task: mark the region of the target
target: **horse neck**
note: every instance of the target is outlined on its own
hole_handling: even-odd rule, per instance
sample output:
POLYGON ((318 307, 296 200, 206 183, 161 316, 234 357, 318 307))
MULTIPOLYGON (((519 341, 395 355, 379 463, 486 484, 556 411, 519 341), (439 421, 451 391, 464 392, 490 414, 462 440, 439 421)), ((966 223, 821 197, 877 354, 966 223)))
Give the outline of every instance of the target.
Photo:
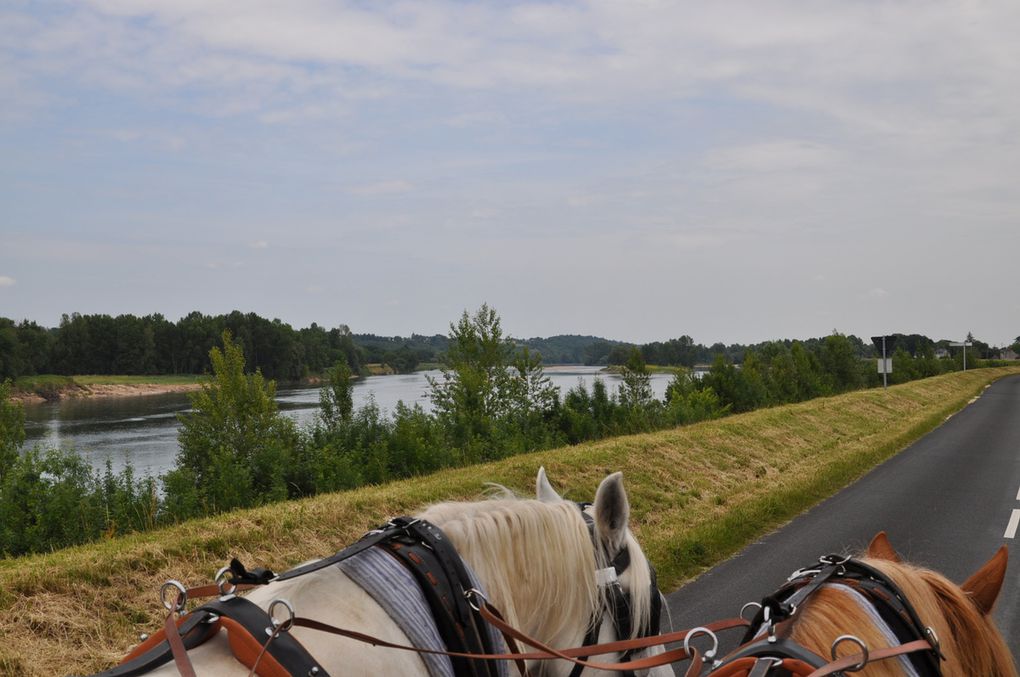
MULTIPOLYGON (((1017 672, 1010 652, 990 617, 982 616, 961 590, 938 573, 904 564, 878 560, 863 559, 865 563, 879 570, 897 585, 912 605, 924 625, 933 628, 940 639, 942 651, 947 660, 942 664, 944 675, 981 675, 991 677, 1017 677, 1017 672)), ((857 636, 871 648, 888 646, 889 642, 867 612, 849 595, 835 586, 827 586, 814 594, 804 606, 791 633, 791 638, 824 658, 828 658, 832 641, 843 633, 857 636)), ((905 674, 896 658, 868 665, 860 674, 867 677, 896 676, 905 674)), ((840 652, 847 652, 853 646, 848 643, 840 652)))
POLYGON ((594 552, 587 529, 576 507, 569 503, 543 503, 531 500, 510 499, 433 505, 420 515, 441 528, 477 576, 492 604, 499 609, 510 623, 543 641, 568 645, 582 637, 601 600, 594 578, 595 564, 594 552))

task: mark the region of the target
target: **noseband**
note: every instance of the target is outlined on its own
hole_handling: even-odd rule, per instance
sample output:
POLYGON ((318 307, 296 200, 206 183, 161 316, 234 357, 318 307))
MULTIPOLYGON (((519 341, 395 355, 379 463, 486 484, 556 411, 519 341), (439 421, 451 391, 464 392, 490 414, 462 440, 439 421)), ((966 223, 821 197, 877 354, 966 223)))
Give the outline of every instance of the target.
MULTIPOLYGON (((608 611, 618 640, 630 638, 633 629, 631 619, 632 595, 624 590, 618 578, 628 569, 631 563, 629 546, 625 545, 610 561, 608 552, 603 552, 604 558, 609 562, 607 568, 596 570, 596 576, 599 587, 605 591, 605 603, 598 611, 589 628, 584 640, 583 646, 591 646, 598 643, 598 636, 604 614, 608 611)), ((638 637, 649 637, 660 634, 661 593, 657 585, 657 574, 651 562, 646 560, 650 571, 650 597, 651 603, 649 625, 638 637)), ((585 511, 593 504, 578 501, 577 505, 586 524, 594 547, 598 547, 596 542, 594 518, 585 511)), ((579 677, 584 668, 576 663, 569 677, 579 677)), ((627 661, 635 651, 631 650, 624 653, 619 662, 627 661)), ((634 672, 620 672, 627 677, 632 677, 634 672)))

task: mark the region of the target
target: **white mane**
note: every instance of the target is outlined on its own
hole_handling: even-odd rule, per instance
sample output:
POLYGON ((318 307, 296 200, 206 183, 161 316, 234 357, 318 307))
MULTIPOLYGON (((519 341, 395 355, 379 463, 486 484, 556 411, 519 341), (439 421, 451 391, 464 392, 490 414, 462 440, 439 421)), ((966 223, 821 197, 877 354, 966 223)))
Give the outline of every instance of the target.
MULTIPOLYGON (((605 567, 603 547, 594 547, 587 527, 576 505, 568 501, 550 502, 504 497, 470 503, 442 503, 431 506, 419 515, 442 529, 485 586, 490 600, 512 624, 554 645, 565 646, 578 642, 578 619, 592 620, 604 602, 595 578, 596 569, 605 567)), ((643 554, 635 539, 628 532, 627 539, 632 563, 620 580, 631 594, 632 627, 635 633, 647 625, 650 606, 649 592, 650 576, 643 554)))

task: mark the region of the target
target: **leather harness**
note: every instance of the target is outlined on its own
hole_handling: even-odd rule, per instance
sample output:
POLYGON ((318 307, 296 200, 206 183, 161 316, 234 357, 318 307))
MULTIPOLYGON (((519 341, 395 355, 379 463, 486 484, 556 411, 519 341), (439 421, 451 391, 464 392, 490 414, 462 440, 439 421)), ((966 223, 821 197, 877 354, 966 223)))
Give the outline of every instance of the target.
MULTIPOLYGON (((895 584, 878 570, 855 559, 833 555, 820 557, 818 565, 797 570, 780 589, 764 598, 739 647, 719 662, 709 674, 722 676, 741 673, 732 669, 739 665, 752 667, 746 674, 756 677, 774 677, 813 674, 833 664, 789 638, 793 622, 803 604, 826 583, 838 583, 854 589, 865 597, 901 643, 899 650, 914 645, 913 651, 900 651, 895 655, 905 655, 918 674, 927 677, 940 677, 942 654, 934 631, 923 624, 913 607, 895 584)), ((859 639, 847 637, 860 645, 866 651, 859 639)), ((864 667, 851 662, 848 671, 855 667, 864 667)), ((863 662, 869 658, 865 652, 863 662)))
MULTIPOLYGON (((180 594, 167 607, 171 612, 163 632, 145 640, 118 665, 94 677, 135 677, 175 659, 182 675, 194 674, 186 660, 181 661, 178 655, 203 643, 225 627, 233 653, 246 666, 258 665, 259 674, 269 677, 329 677, 325 670, 287 630, 292 624, 333 632, 337 628, 293 616, 281 626, 272 616, 273 605, 268 612, 235 592, 306 575, 341 562, 378 545, 408 568, 419 584, 446 648, 456 674, 471 677, 498 677, 497 662, 481 656, 499 656, 484 625, 488 622, 498 626, 502 619, 488 617, 489 607, 472 601, 475 594, 468 571, 452 544, 438 527, 420 518, 399 517, 364 535, 360 540, 331 556, 276 575, 267 568, 247 569, 235 558, 217 584, 187 591, 177 584, 180 594), (173 611, 183 611, 189 593, 193 596, 220 596, 173 621, 173 611), (182 650, 175 652, 171 645, 179 642, 182 650)), ((630 600, 615 577, 630 565, 629 551, 625 548, 614 558, 609 569, 615 568, 606 597, 619 638, 630 635, 630 600)), ((650 632, 658 635, 658 619, 661 603, 652 568, 653 615, 650 632)), ((511 654, 507 656, 525 673, 523 659, 511 636, 504 632, 511 654)), ((597 644, 599 618, 594 618, 584 646, 597 644)), ((587 504, 578 504, 594 541, 594 523, 584 510, 587 504)), ((579 675, 584 666, 575 662, 573 676, 579 675)), ((348 633, 356 639, 359 633, 348 633)))

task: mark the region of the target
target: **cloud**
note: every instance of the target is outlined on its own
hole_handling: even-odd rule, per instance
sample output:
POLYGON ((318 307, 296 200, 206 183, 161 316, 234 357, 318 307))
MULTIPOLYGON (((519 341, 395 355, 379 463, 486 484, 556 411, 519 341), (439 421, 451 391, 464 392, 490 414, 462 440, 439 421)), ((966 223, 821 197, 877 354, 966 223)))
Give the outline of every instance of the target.
POLYGON ((706 165, 710 168, 719 170, 741 172, 759 172, 790 171, 820 168, 831 164, 840 158, 840 154, 832 148, 817 143, 798 140, 776 140, 735 147, 715 149, 709 152, 706 158, 706 165))
POLYGON ((410 183, 403 180, 388 180, 354 186, 347 191, 353 194, 363 196, 377 196, 396 195, 410 192, 415 187, 410 183))
POLYGON ((868 296, 872 298, 878 299, 887 297, 890 293, 888 291, 882 288, 873 288, 868 291, 868 296))
POLYGON ((249 243, 249 248, 254 249, 267 249, 269 246, 268 242, 264 240, 258 240, 249 243))
POLYGON ((15 286, 16 282, 15 278, 8 276, 4 276, 0 275, 0 287, 8 287, 15 286))

